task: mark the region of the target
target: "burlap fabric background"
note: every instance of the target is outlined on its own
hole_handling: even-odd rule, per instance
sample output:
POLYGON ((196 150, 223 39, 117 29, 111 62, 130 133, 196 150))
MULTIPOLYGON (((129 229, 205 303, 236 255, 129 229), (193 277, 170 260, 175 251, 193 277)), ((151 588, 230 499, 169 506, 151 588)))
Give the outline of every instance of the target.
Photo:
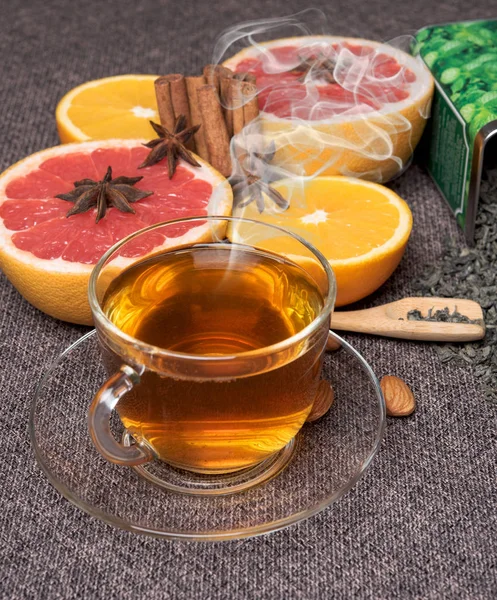
MULTIPOLYGON (((29 403, 44 366, 87 329, 53 321, 27 304, 2 275, 0 280, 1 348, 1 376, 0 597, 5 598, 267 598, 494 598, 497 594, 497 519, 495 502, 497 433, 495 410, 485 404, 471 371, 442 365, 429 345, 347 336, 369 360, 378 374, 399 373, 411 384, 418 400, 418 411, 409 420, 389 420, 385 440, 371 469, 355 488, 331 508, 301 524, 275 534, 245 541, 213 544, 165 542, 117 530, 77 510, 51 487, 35 462, 27 430, 29 403)), ((145 1, 99 2, 95 0, 32 2, 6 0, 1 18, 0 161, 1 170, 28 154, 57 143, 54 116, 55 104, 66 90, 86 80, 120 73, 198 71, 210 58, 215 37, 225 27, 243 19, 290 14, 306 7, 298 0, 193 2, 145 1)), ((392 3, 387 0, 316 2, 328 15, 334 33, 382 40, 413 33, 425 24, 496 16, 496 2, 474 1, 392 3)), ((426 173, 416 165, 393 186, 411 205, 416 222, 404 263, 373 302, 382 302, 410 294, 413 279, 441 255, 444 235, 458 235, 453 219, 426 173)))

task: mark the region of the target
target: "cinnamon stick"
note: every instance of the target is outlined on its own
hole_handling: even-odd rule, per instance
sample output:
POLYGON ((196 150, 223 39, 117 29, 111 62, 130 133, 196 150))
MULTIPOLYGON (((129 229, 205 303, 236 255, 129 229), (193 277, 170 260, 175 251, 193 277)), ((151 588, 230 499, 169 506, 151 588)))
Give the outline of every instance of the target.
POLYGON ((161 125, 171 131, 174 129, 175 117, 172 103, 170 86, 170 82, 166 75, 155 80, 154 84, 159 115, 161 125))
POLYGON ((210 164, 222 174, 227 177, 231 174, 230 142, 219 98, 214 85, 203 85, 197 89, 198 101, 202 118, 202 125, 204 129, 204 136, 208 150, 210 164))
POLYGON ((218 66, 213 64, 209 64, 204 67, 203 71, 203 75, 206 81, 206 84, 215 86, 217 92, 219 92, 219 74, 216 68, 218 66))
POLYGON ((209 162, 209 153, 205 139, 203 122, 199 104, 197 90, 206 83, 204 76, 192 76, 185 78, 189 103, 191 118, 193 124, 203 124, 194 136, 196 152, 200 157, 209 162))
POLYGON ((244 122, 244 126, 246 125, 259 116, 259 107, 258 102, 257 89, 255 85, 251 83, 246 82, 242 82, 242 96, 244 104, 243 107, 244 122))
POLYGON ((232 79, 230 83, 230 104, 233 122, 233 134, 236 135, 243 129, 244 123, 243 97, 242 94, 242 82, 237 79, 232 79))
POLYGON ((221 94, 221 87, 223 79, 229 79, 233 78, 234 74, 232 70, 222 65, 209 64, 204 67, 203 72, 204 77, 206 80, 206 84, 215 86, 217 92, 221 94))
POLYGON ((254 84, 256 83, 256 76, 247 72, 236 72, 238 73, 234 73, 233 77, 238 80, 243 81, 254 84))
POLYGON ((226 73, 221 75, 220 80, 220 93, 221 103, 223 107, 223 112, 227 128, 228 134, 230 138, 233 136, 233 112, 231 108, 231 93, 230 91, 232 78, 226 73))
POLYGON ((216 67, 216 71, 218 74, 220 78, 233 78, 234 76, 234 72, 230 69, 222 65, 217 65, 216 67))
POLYGON ((232 70, 222 65, 208 65, 207 70, 217 89, 223 109, 223 114, 225 119, 229 137, 233 136, 233 117, 232 112, 229 108, 230 102, 230 82, 234 75, 232 70))
MULTIPOLYGON (((166 80, 170 82, 170 92, 172 104, 174 110, 175 120, 181 115, 184 115, 186 119, 186 127, 188 128, 192 126, 187 90, 184 76, 181 74, 170 74, 163 77, 166 80)), ((194 145, 193 138, 186 146, 189 148, 193 149, 194 145)))

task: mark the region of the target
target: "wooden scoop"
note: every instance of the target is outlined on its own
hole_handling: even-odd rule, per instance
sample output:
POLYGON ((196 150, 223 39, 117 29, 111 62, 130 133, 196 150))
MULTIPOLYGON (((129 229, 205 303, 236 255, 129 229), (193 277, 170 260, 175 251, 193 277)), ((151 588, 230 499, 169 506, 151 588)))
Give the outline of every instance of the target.
POLYGON ((485 334, 485 327, 482 310, 479 304, 471 300, 464 299, 427 297, 411 297, 368 309, 353 311, 341 311, 333 313, 331 321, 331 329, 339 331, 349 331, 413 340, 453 342, 466 342, 482 339, 485 334), (474 322, 464 323, 418 320, 408 320, 408 313, 413 310, 418 310, 425 317, 447 307, 450 315, 457 312, 474 322))

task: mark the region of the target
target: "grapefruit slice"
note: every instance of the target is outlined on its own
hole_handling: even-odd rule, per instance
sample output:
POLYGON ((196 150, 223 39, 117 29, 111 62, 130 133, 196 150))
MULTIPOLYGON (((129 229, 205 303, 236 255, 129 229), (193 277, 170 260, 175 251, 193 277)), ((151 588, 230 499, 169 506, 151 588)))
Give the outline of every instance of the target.
POLYGON ((269 140, 274 140, 278 149, 273 162, 293 173, 304 175, 344 175, 361 177, 379 182, 387 181, 400 171, 407 163, 423 132, 429 113, 434 84, 430 73, 421 61, 394 47, 369 40, 328 36, 306 37, 280 39, 248 47, 223 63, 236 72, 249 72, 256 76, 263 132, 269 140), (330 83, 315 69, 305 74, 294 70, 302 61, 302 56, 311 60, 324 56, 336 66, 330 70, 335 80, 330 83))
MULTIPOLYGON (((79 324, 91 324, 92 320, 87 298, 87 287, 91 270, 103 253, 122 238, 151 224, 179 218, 212 214, 229 216, 232 206, 232 191, 226 179, 209 165, 197 157, 202 166, 196 169, 181 160, 172 179, 168 178, 167 161, 142 169, 137 169, 149 151, 137 140, 107 140, 65 145, 47 149, 25 158, 0 175, 0 265, 10 281, 30 303, 53 317, 79 324), (84 179, 102 180, 108 166, 112 166, 113 176, 144 177, 135 187, 155 193, 133 204, 134 214, 121 212, 112 206, 97 224, 96 209, 66 217, 72 203, 55 198, 57 194, 71 191, 74 181, 84 179)), ((127 255, 129 260, 159 249, 202 240, 208 235, 208 225, 177 228, 177 237, 165 239, 163 235, 148 236, 146 246, 142 245, 127 255)))
MULTIPOLYGON (((281 210, 265 196, 265 210, 260 214, 254 201, 243 208, 234 208, 235 215, 279 226, 298 234, 316 247, 328 259, 336 277, 337 287, 336 306, 342 306, 360 300, 378 289, 390 276, 398 265, 404 253, 412 228, 412 215, 407 203, 391 190, 375 183, 339 176, 329 176, 303 181, 296 178, 276 181, 271 185, 291 202, 286 210, 281 210)), ((320 273, 307 257, 298 257, 299 245, 292 243, 292 239, 275 236, 258 245, 266 249, 287 255, 297 262, 304 262, 319 282, 320 273)), ((237 228, 237 242, 248 238, 258 229, 240 224, 237 228)))

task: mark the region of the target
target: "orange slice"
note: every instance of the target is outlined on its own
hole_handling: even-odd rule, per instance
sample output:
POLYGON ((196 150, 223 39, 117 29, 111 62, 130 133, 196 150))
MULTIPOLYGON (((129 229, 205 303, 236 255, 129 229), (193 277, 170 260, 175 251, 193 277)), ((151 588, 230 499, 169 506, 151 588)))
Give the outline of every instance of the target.
MULTIPOLYGON (((412 227, 412 216, 408 204, 387 187, 358 179, 338 176, 318 177, 313 180, 293 179, 282 180, 272 184, 290 203, 288 210, 282 210, 274 205, 268 197, 264 197, 266 209, 260 214, 254 201, 244 208, 236 208, 233 214, 280 226, 298 234, 316 247, 330 262, 337 280, 337 306, 345 305, 361 299, 375 291, 390 277, 402 258, 412 227)), ((292 255, 292 247, 285 238, 277 237, 264 240, 261 246, 272 251, 292 255)), ((245 235, 238 235, 238 240, 245 235)))
POLYGON ((121 75, 87 82, 69 91, 60 101, 56 109, 56 119, 59 136, 63 143, 96 139, 124 138, 140 138, 151 139, 155 134, 148 121, 153 120, 158 122, 159 118, 157 108, 154 86, 156 75, 121 75))

